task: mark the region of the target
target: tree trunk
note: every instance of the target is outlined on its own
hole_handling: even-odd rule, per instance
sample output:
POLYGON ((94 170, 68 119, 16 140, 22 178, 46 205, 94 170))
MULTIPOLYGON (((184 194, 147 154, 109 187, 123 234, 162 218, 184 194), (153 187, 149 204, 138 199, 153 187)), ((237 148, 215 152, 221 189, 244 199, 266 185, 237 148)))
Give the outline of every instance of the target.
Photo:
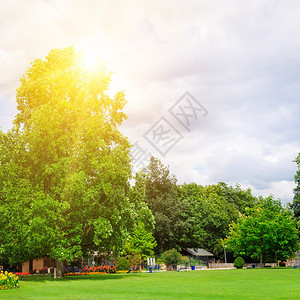
POLYGON ((54 278, 59 278, 63 277, 63 266, 62 264, 57 257, 55 259, 55 263, 54 278))
POLYGON ((275 258, 276 266, 278 266, 277 252, 276 250, 275 252, 275 258))
POLYGON ((33 271, 33 259, 29 259, 29 273, 31 274, 33 271))
POLYGON ((262 248, 260 251, 260 267, 264 266, 263 265, 262 260, 262 248))

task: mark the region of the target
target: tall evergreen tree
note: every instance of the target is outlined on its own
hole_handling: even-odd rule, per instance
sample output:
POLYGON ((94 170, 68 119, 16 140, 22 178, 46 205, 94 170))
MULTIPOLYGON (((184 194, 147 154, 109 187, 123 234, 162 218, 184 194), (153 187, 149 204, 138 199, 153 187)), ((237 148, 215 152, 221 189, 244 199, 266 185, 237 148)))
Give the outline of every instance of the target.
POLYGON ((169 168, 163 165, 159 159, 152 157, 150 163, 145 171, 146 189, 146 202, 154 215, 155 223, 154 236, 157 242, 157 251, 162 252, 171 248, 184 246, 190 225, 189 215, 187 214, 188 208, 188 203, 183 199, 182 201, 178 196, 176 182, 177 180, 175 176, 171 174, 169 168))

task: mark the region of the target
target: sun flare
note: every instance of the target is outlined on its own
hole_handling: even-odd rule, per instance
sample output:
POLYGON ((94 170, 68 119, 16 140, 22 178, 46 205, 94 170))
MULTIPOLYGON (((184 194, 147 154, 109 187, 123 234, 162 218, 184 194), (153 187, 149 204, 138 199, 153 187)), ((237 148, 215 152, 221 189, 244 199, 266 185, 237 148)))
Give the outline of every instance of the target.
POLYGON ((87 48, 82 51, 83 54, 82 59, 82 63, 84 67, 85 68, 89 71, 95 71, 99 69, 99 67, 103 67, 103 60, 101 56, 97 50, 92 48, 87 48))

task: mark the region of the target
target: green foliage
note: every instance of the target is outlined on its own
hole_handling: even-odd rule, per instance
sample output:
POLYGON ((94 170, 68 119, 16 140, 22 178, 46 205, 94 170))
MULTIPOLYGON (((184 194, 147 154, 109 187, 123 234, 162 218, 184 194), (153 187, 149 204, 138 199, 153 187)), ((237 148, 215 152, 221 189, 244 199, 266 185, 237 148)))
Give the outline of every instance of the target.
POLYGON ((199 265, 202 264, 199 259, 197 259, 193 257, 190 259, 190 265, 193 266, 199 265))
POLYGON ((188 256, 182 256, 181 259, 181 264, 185 266, 189 266, 190 262, 190 260, 188 256))
POLYGON ((233 187, 228 186, 224 183, 204 187, 193 183, 176 186, 176 180, 175 176, 170 174, 170 170, 162 164, 159 160, 152 157, 149 165, 145 171, 145 180, 146 184, 145 199, 155 218, 155 225, 154 236, 158 245, 156 250, 162 252, 173 247, 180 248, 186 247, 195 248, 202 247, 213 252, 218 249, 222 256, 223 248, 217 247, 220 239, 224 239, 229 231, 229 224, 233 221, 237 220, 240 212, 245 212, 246 207, 253 207, 256 201, 256 197, 251 196, 251 189, 243 190, 239 186, 233 187))
POLYGON ((128 243, 126 243, 125 250, 125 254, 130 255, 128 256, 137 255, 141 258, 140 259, 144 261, 147 257, 152 257, 154 253, 154 251, 153 251, 156 246, 156 242, 152 234, 152 233, 147 230, 146 229, 144 223, 139 222, 139 223, 134 225, 134 229, 129 239, 128 243))
POLYGON ((229 231, 229 223, 238 219, 239 213, 245 211, 246 207, 252 207, 257 199, 251 195, 250 189, 246 190, 241 190, 240 186, 236 186, 235 188, 228 186, 224 183, 220 183, 217 185, 203 186, 192 183, 190 184, 185 184, 178 187, 179 197, 187 201, 189 205, 189 212, 188 210, 189 219, 192 224, 189 228, 189 236, 187 234, 186 245, 191 248, 197 248, 202 247, 214 253, 219 249, 219 253, 223 254, 223 248, 218 247, 220 239, 224 239, 229 231))
POLYGON ((226 244, 233 251, 235 256, 251 256, 255 261, 260 260, 260 263, 267 260, 275 261, 280 260, 285 260, 292 257, 299 248, 298 239, 298 225, 293 216, 292 212, 286 209, 282 208, 280 201, 274 200, 271 196, 265 199, 260 197, 259 202, 255 208, 249 209, 245 215, 241 215, 239 219, 231 224, 230 232, 227 239, 226 244))
POLYGON ((159 253, 159 255, 155 255, 156 260, 156 264, 164 264, 164 262, 162 258, 162 253, 159 253))
POLYGON ((20 285, 18 283, 19 279, 18 276, 12 273, 8 273, 6 270, 5 272, 1 271, 0 274, 0 290, 4 290, 9 289, 16 288, 20 285))
POLYGON ((164 252, 163 251, 162 258, 165 264, 176 264, 176 265, 180 264, 181 260, 181 254, 175 249, 170 249, 172 250, 168 250, 164 252))
POLYGON ((293 202, 291 205, 291 207, 297 219, 300 220, 300 152, 295 160, 295 161, 297 165, 298 169, 295 176, 295 180, 296 186, 294 190, 294 197, 293 202))
POLYGON ((229 186, 226 183, 220 182, 216 185, 217 189, 217 193, 225 199, 228 203, 232 203, 240 213, 244 213, 248 207, 249 208, 254 207, 257 201, 257 200, 251 193, 251 189, 247 188, 249 189, 242 190, 240 185, 238 183, 235 187, 229 186))
POLYGON ((53 238, 55 238, 55 223, 57 219, 55 213, 58 204, 54 202, 51 197, 47 197, 40 188, 32 186, 28 181, 23 179, 12 179, 9 174, 5 179, 5 184, 0 187, 2 196, 1 199, 0 212, 2 216, 0 219, 0 234, 1 238, 0 245, 0 262, 14 265, 21 264, 30 258, 40 257, 47 253, 53 238))
POLYGON ((169 168, 164 166, 159 159, 152 157, 149 165, 145 171, 146 193, 146 202, 149 208, 150 208, 155 219, 154 237, 157 242, 157 252, 162 252, 173 247, 184 246, 191 226, 191 221, 187 212, 189 211, 188 203, 183 199, 178 198, 177 193, 176 182, 177 180, 175 176, 170 174, 169 168))
POLYGON ((127 258, 123 257, 119 257, 121 258, 117 261, 116 268, 118 271, 121 270, 129 270, 130 268, 130 262, 127 258))
POLYGON ((240 257, 237 257, 234 261, 234 267, 240 269, 244 267, 245 263, 245 262, 243 258, 239 256, 240 257))
POLYGON ((129 197, 129 180, 131 173, 129 142, 120 132, 118 128, 126 117, 122 110, 126 102, 124 92, 119 92, 112 99, 106 94, 110 81, 110 73, 100 65, 96 72, 89 72, 82 63, 82 54, 70 48, 52 50, 44 60, 38 59, 34 61, 21 80, 21 85, 17 91, 18 112, 12 130, 5 134, 0 131, 0 214, 0 261, 12 264, 47 254, 60 261, 70 261, 95 250, 104 249, 108 252, 112 251, 116 254, 123 248, 134 224, 138 222, 139 210, 144 220, 149 216, 149 227, 151 227, 151 213, 142 199, 129 197))
POLYGON ((143 260, 154 255, 154 249, 155 248, 157 244, 151 232, 146 229, 144 223, 139 222, 136 226, 135 224, 135 229, 130 239, 130 242, 135 248, 141 256, 143 260))
POLYGON ((146 185, 145 174, 142 172, 137 172, 134 179, 135 180, 135 184, 130 188, 129 193, 130 202, 135 206, 135 208, 134 213, 135 211, 134 219, 139 221, 139 222, 144 224, 146 230, 151 232, 154 230, 155 226, 154 227, 155 222, 154 217, 151 211, 145 202, 146 200, 146 185))
POLYGON ((286 263, 281 261, 279 263, 280 268, 281 267, 286 267, 286 263))

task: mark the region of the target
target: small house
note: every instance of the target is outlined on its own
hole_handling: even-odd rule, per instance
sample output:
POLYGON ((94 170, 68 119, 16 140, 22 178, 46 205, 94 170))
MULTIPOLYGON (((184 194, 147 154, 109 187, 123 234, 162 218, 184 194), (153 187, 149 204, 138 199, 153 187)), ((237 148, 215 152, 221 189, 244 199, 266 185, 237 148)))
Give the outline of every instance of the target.
POLYGON ((199 260, 199 264, 201 260, 203 262, 207 265, 208 269, 209 267, 209 263, 212 262, 212 258, 215 255, 209 252, 204 249, 200 248, 196 249, 188 248, 184 248, 186 249, 182 249, 181 254, 184 255, 195 258, 195 259, 199 260))

